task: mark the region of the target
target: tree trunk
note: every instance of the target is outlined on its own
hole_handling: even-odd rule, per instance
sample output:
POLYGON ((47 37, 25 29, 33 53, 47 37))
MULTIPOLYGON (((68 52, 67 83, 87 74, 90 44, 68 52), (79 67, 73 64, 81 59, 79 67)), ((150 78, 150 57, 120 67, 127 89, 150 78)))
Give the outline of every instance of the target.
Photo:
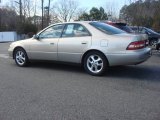
POLYGON ((50 20, 50 0, 49 0, 48 5, 48 9, 47 22, 49 26, 50 20))
POLYGON ((44 12, 43 14, 44 10, 43 12, 44 6, 43 8, 44 2, 44 0, 42 0, 42 30, 43 28, 44 24, 44 20, 43 16, 44 18, 44 12))

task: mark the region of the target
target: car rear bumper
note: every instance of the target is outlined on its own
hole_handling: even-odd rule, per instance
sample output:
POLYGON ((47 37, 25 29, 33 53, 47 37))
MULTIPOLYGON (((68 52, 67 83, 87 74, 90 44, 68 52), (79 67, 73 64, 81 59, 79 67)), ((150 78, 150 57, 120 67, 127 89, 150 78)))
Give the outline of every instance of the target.
POLYGON ((150 48, 146 48, 144 49, 143 49, 135 51, 127 51, 126 53, 122 54, 106 54, 106 56, 108 59, 109 64, 110 66, 123 65, 133 65, 141 63, 145 61, 149 58, 151 57, 152 53, 150 48))

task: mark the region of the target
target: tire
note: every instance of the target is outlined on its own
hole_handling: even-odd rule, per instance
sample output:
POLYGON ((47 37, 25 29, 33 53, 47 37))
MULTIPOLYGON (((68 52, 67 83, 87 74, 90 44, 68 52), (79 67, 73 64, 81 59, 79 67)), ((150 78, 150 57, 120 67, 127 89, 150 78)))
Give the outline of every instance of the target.
POLYGON ((157 44, 156 49, 156 50, 160 50, 160 44, 157 44))
POLYGON ((108 67, 109 67, 107 59, 102 53, 95 51, 91 52, 90 52, 85 56, 83 64, 85 71, 89 74, 95 76, 100 76, 104 74, 106 72, 107 68, 108 67))
POLYGON ((156 48, 157 42, 157 40, 153 40, 150 42, 150 46, 154 48, 156 48))
POLYGON ((24 49, 20 48, 17 48, 14 53, 14 56, 15 62, 18 66, 23 67, 27 66, 29 61, 28 58, 28 57, 24 49))

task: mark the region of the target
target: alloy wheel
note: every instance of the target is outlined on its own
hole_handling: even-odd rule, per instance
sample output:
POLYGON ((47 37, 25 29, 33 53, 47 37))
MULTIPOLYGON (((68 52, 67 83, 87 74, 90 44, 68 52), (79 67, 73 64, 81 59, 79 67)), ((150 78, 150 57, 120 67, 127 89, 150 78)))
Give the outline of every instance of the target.
POLYGON ((14 53, 14 57, 15 61, 18 66, 23 67, 28 65, 29 61, 27 54, 24 49, 20 48, 17 48, 14 53))
POLYGON ((17 51, 16 54, 16 58, 15 58, 18 64, 21 65, 25 64, 26 59, 25 55, 23 51, 17 51))
POLYGON ((92 55, 88 57, 87 62, 87 66, 89 70, 93 73, 99 73, 103 68, 103 61, 101 57, 97 55, 92 55))

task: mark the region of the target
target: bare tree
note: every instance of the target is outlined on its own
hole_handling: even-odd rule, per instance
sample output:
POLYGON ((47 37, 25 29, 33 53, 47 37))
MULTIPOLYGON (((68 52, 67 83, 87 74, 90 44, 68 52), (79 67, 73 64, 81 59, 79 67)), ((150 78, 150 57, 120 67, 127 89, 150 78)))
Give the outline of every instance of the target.
POLYGON ((78 20, 80 16, 81 16, 85 13, 87 13, 87 8, 79 8, 79 10, 78 8, 75 16, 74 19, 77 20, 78 20))
POLYGON ((42 30, 44 25, 43 26, 43 22, 44 18, 43 19, 44 15, 44 10, 43 12, 44 8, 44 0, 41 0, 42 6, 42 30))
POLYGON ((33 0, 25 0, 26 2, 26 3, 25 7, 26 5, 27 17, 31 17, 31 13, 33 10, 34 9, 33 0))
POLYGON ((108 15, 108 19, 114 21, 116 19, 117 15, 117 7, 115 1, 111 1, 113 2, 107 2, 106 6, 106 10, 108 15))
POLYGON ((76 12, 78 9, 78 2, 74 0, 61 0, 55 3, 56 6, 53 6, 55 12, 61 20, 61 21, 65 22, 70 21, 74 17, 76 12))
POLYGON ((33 0, 13 0, 11 1, 12 5, 12 6, 15 10, 15 12, 16 10, 18 15, 19 13, 22 22, 25 22, 27 18, 30 18, 31 16, 34 12, 33 12, 35 8, 34 9, 35 6, 33 4, 33 0))
POLYGON ((16 13, 13 9, 8 6, 6 7, 8 8, 0 8, 0 15, 1 15, 4 17, 0 17, 0 31, 2 31, 15 30, 16 28, 16 24, 18 17, 16 13))
POLYGON ((48 0, 48 8, 47 21, 48 26, 50 22, 50 6, 51 0, 48 0))

